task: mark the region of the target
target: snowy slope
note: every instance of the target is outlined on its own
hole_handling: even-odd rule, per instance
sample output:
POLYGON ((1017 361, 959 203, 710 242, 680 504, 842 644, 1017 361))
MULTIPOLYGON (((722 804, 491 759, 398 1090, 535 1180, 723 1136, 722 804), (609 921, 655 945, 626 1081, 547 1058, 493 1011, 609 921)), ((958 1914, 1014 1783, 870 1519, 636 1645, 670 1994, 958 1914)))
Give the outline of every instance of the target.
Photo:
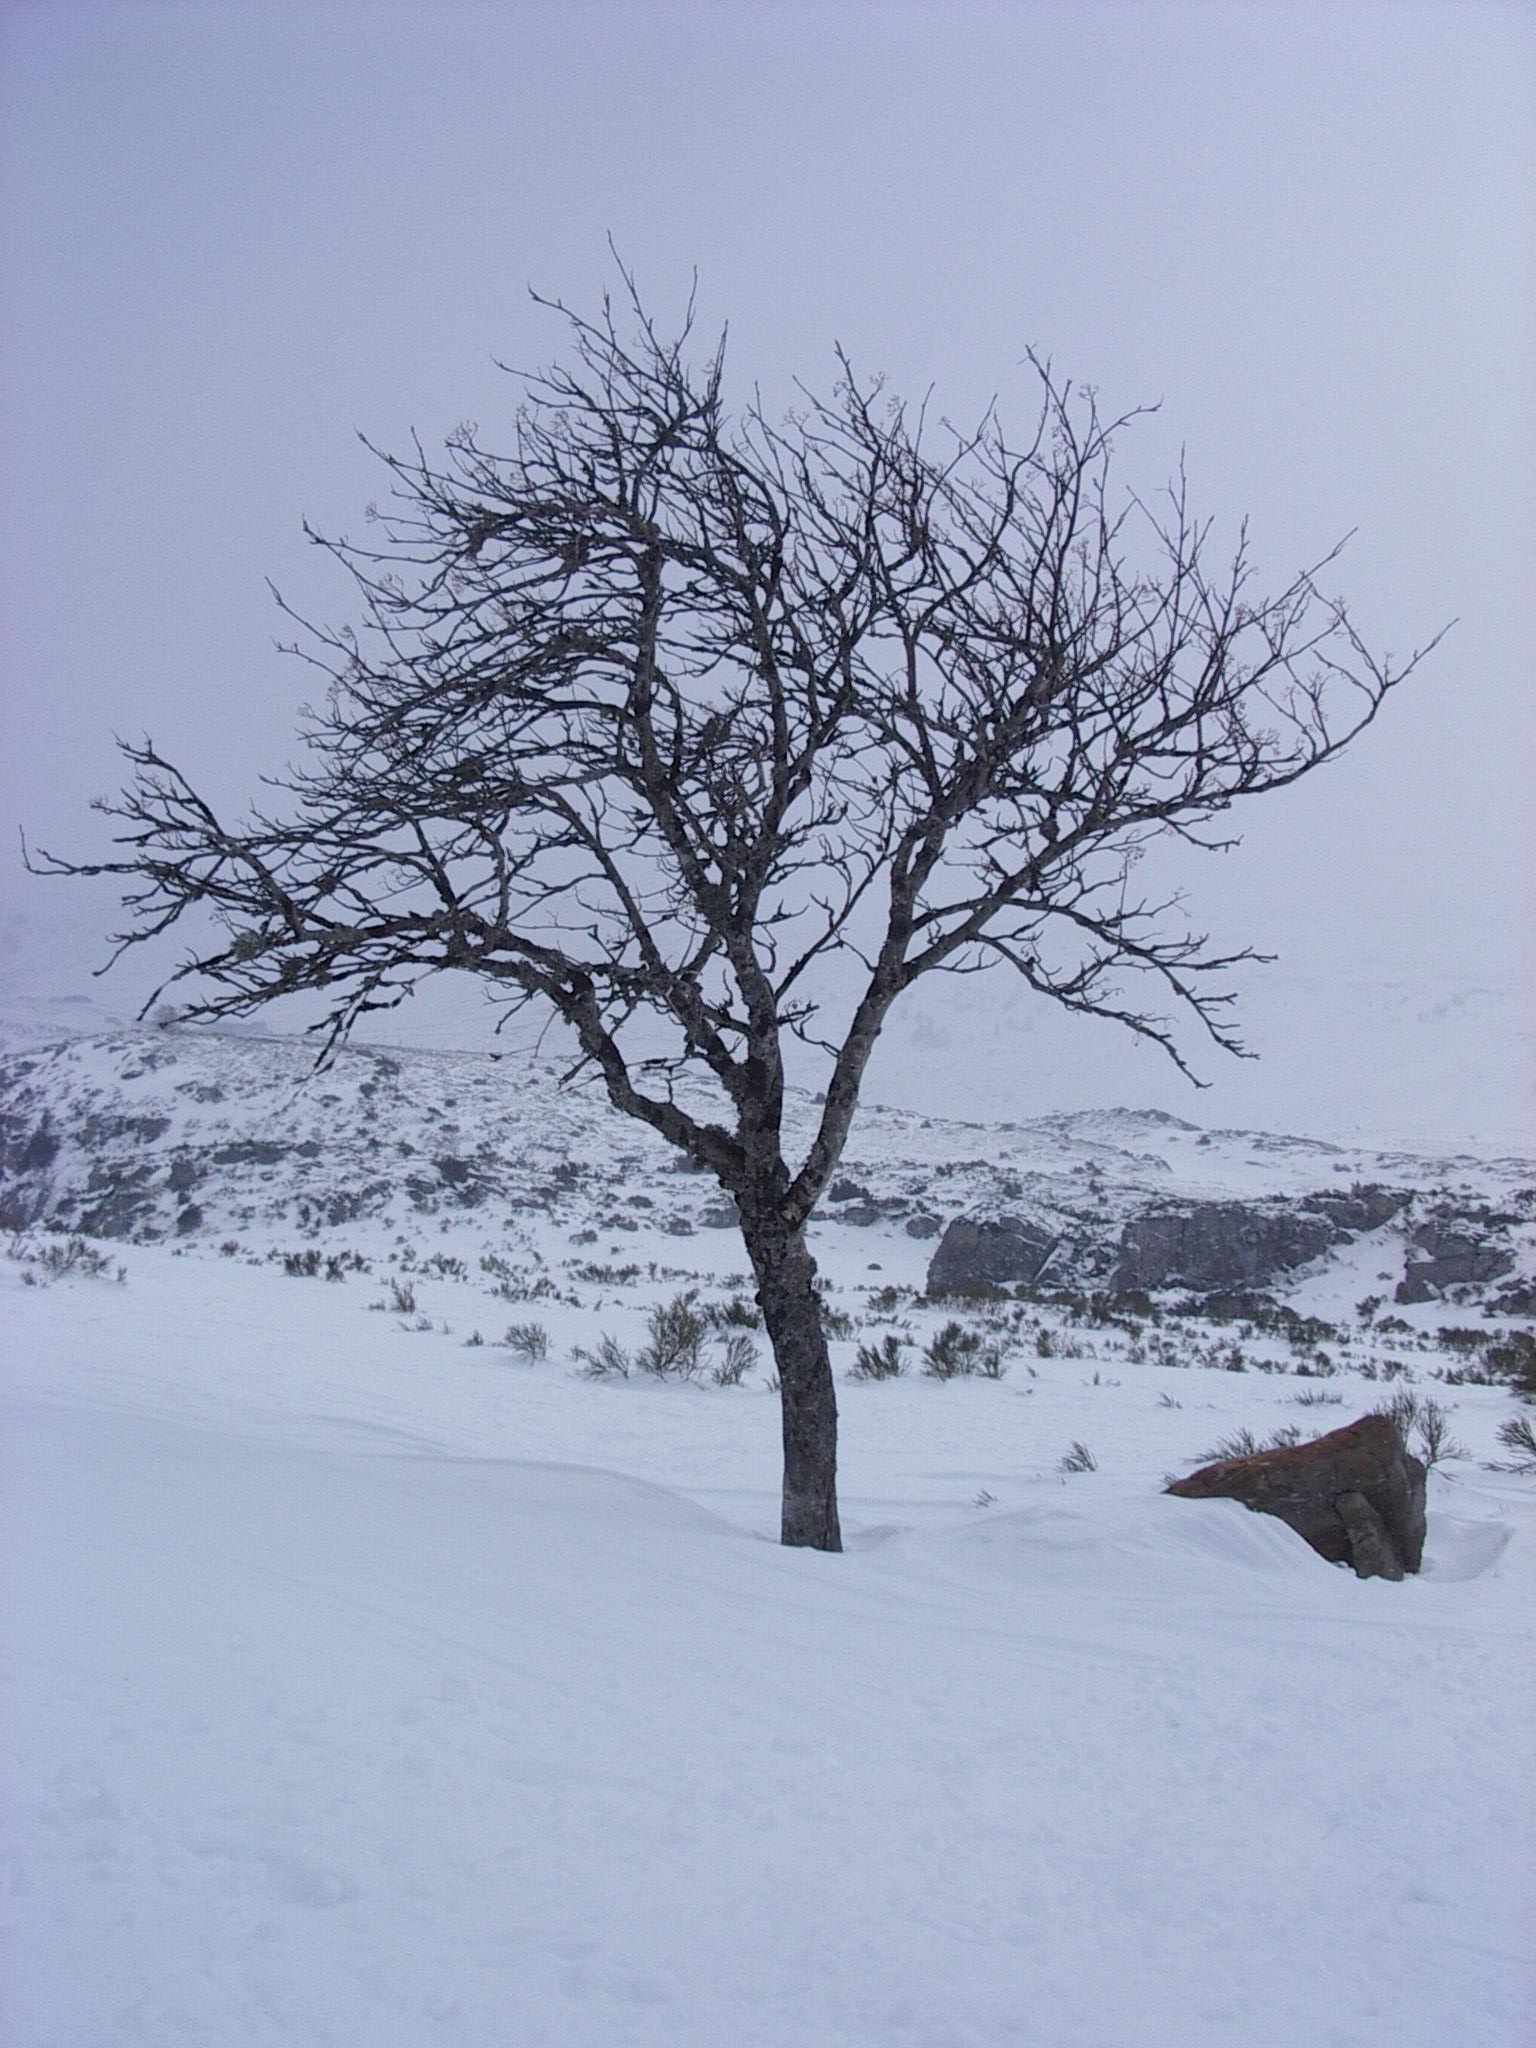
POLYGON ((774 1547, 769 1397, 603 1388, 453 1354, 400 1370, 410 1337, 313 1331, 301 1287, 256 1307, 243 1272, 143 1253, 104 1330, 85 1287, 19 1302, 22 1369, 5 1402, 5 1677, 13 1742, 6 1855, 9 2039, 19 2043, 680 2043, 1226 2044, 1262 2013, 1266 2048, 1381 2036, 1418 2047, 1522 2040, 1522 1888, 1531 1863, 1525 1781, 1530 1501, 1488 1474, 1442 1483, 1426 1576, 1397 1588, 1327 1570, 1282 1528, 1228 1506, 1162 1498, 1140 1427, 1154 1411, 1149 1388, 1075 1396, 1102 1467, 1068 1482, 1040 1471, 1033 1402, 1003 1387, 871 1387, 904 1411, 850 1458, 851 1553, 836 1561, 774 1547), (278 1385, 259 1377, 266 1356, 295 1359, 278 1385))
MULTIPOLYGON (((1110 1023, 1071 1014, 1022 990, 1010 974, 920 979, 887 1021, 867 1076, 865 1096, 920 1115, 991 1123, 1128 1104, 1213 1126, 1271 1129, 1378 1148, 1497 1151, 1536 1149, 1536 954, 1469 957, 1456 967, 1415 954, 1412 931, 1377 932, 1359 948, 1326 957, 1316 950, 1236 972, 1234 1023, 1258 1058, 1237 1061, 1186 1033, 1183 1047, 1206 1087, 1196 1091, 1159 1052, 1110 1023)), ((172 963, 165 953, 132 952, 104 979, 91 978, 112 951, 102 934, 122 923, 114 891, 104 883, 18 889, 0 880, 0 1035, 42 1038, 121 1027, 172 963)), ((370 1037, 391 1049, 486 1051, 498 1016, 475 981, 451 974, 429 984, 406 1006, 370 1020, 370 1037)), ((268 1013, 289 1030, 306 1015, 300 1003, 268 1013)), ((796 1077, 813 1090, 823 1079, 811 1061, 796 1077)))
POLYGON ((1498 1467, 1511 1392, 1464 1376, 1482 1354, 1439 1334, 1469 1312, 1422 1303, 1384 1331, 1355 1313, 1403 1255, 1389 1225, 1293 1277, 1292 1305, 1337 1321, 1323 1340, 1176 1318, 1095 1323, 1065 1303, 962 1309, 1007 1352, 1003 1378, 936 1381, 915 1366, 953 1306, 915 1297, 932 1243, 906 1233, 913 1211, 1017 1200, 1119 1212, 1152 1195, 1293 1193, 1365 1175, 1502 1201, 1532 1169, 1518 1158, 1383 1156, 1109 1111, 995 1128, 871 1110, 845 1169, 897 1211, 817 1227, 838 1328, 845 1556, 777 1548, 778 1421, 765 1350, 739 1386, 584 1378, 577 1357, 607 1331, 633 1350, 651 1309, 688 1285, 719 1306, 741 1292, 742 1251, 712 1188, 544 1066, 442 1053, 360 1050, 311 1080, 292 1042, 144 1031, 23 1047, 11 1081, 28 1144, 48 1112, 53 1196, 81 1203, 145 1194, 123 1233, 59 1276, 65 1236, 31 1228, 0 1262, 7 1358, 0 1399, 0 1715, 7 1735, 0 1870, 0 2035, 18 2048, 288 2048, 288 2044, 722 2048, 1195 2048, 1524 2043, 1534 2016, 1525 1913, 1536 1852, 1529 1802, 1530 1588, 1536 1480, 1498 1467), (1280 1524, 1160 1490, 1235 1430, 1320 1432, 1400 1392, 1443 1402, 1457 1451, 1432 1471, 1425 1571, 1396 1587, 1326 1567, 1280 1524), (909 1370, 878 1384, 850 1378, 860 1342, 904 1336, 909 1370))
POLYGON ((887 1100, 913 1103, 939 1114, 991 1117, 1127 1102, 1215 1125, 1243 1124, 1380 1147, 1507 1149, 1536 1147, 1536 960, 1510 960, 1460 971, 1389 959, 1340 963, 1332 973, 1254 966, 1237 977, 1240 1001, 1233 1018, 1255 1059, 1237 1061, 1191 1037, 1184 1048, 1206 1088, 1193 1090, 1154 1047, 1129 1040, 1121 1028, 1022 999, 1007 977, 980 976, 959 995, 942 977, 918 985, 887 1023, 870 1070, 869 1088, 887 1100))
MULTIPOLYGON (((0 1047, 0 1208, 11 1227, 39 1222, 109 1238, 302 1239, 376 1252, 406 1244, 427 1250, 449 1234, 457 1249, 549 1264, 614 1257, 704 1274, 738 1270, 744 1262, 731 1211, 711 1177, 695 1174, 643 1125, 616 1116, 595 1084, 564 1086, 562 1065, 547 1056, 352 1046, 319 1074, 306 1041, 242 1033, 145 1027, 0 1047)), ((1207 1129, 1163 1111, 1108 1109, 987 1123, 941 1118, 870 1102, 861 1110, 837 1179, 815 1225, 816 1242, 897 1282, 921 1285, 938 1228, 957 1215, 1018 1211, 1093 1255, 1081 1263, 1102 1270, 1126 1218, 1176 1200, 1293 1198, 1341 1193, 1358 1182, 1385 1184, 1450 1209, 1527 1217, 1503 1229, 1523 1274, 1536 1275, 1536 1216, 1528 1214, 1536 1161, 1522 1153, 1382 1149, 1258 1131, 1207 1129)), ((790 1092, 789 1144, 808 1146, 819 1110, 812 1096, 790 1092)), ((1405 1243, 1400 1229, 1372 1240, 1394 1283, 1403 1275, 1405 1243)), ((684 1096, 702 1116, 720 1113, 706 1096, 684 1096)))

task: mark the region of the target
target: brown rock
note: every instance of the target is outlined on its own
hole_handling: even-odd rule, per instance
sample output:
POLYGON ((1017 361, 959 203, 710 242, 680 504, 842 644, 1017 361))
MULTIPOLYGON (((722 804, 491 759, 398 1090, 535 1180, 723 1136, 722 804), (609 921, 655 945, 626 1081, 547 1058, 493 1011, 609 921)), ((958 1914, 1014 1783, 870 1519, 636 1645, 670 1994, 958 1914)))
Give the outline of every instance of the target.
POLYGON ((1276 1515, 1299 1533, 1324 1559, 1350 1563, 1358 1576, 1397 1579, 1420 1568, 1425 1531, 1425 1465, 1407 1452, 1396 1424, 1386 1415, 1372 1414, 1312 1441, 1211 1464, 1168 1486, 1167 1492, 1186 1498, 1233 1498, 1255 1511, 1276 1515))

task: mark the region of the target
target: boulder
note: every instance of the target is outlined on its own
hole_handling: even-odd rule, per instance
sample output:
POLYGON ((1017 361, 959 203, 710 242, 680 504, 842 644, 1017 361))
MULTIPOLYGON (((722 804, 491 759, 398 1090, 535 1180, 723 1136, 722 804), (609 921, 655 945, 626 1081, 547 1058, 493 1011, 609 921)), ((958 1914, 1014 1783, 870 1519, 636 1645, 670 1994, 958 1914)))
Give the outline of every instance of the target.
POLYGON ((1412 1234, 1412 1249, 1418 1256, 1410 1256, 1403 1279, 1395 1289, 1395 1301, 1408 1304, 1430 1300, 1441 1296, 1447 1288, 1484 1284, 1502 1278, 1516 1265, 1513 1252, 1488 1242, 1487 1236, 1471 1228, 1436 1219, 1419 1226, 1412 1234))
POLYGON ((1425 1532, 1426 1466, 1406 1451, 1397 1423, 1384 1414, 1372 1414, 1311 1441, 1210 1464, 1167 1486, 1168 1493, 1186 1498, 1232 1498, 1251 1509, 1280 1517, 1329 1562, 1350 1563, 1358 1576, 1397 1579, 1420 1568, 1425 1532))
POLYGON ((1505 1285, 1489 1304, 1497 1314, 1512 1316, 1536 1317, 1536 1279, 1518 1278, 1505 1285))
POLYGON ((1180 1208, 1147 1213, 1127 1221, 1122 1231, 1113 1283, 1114 1292, 1147 1291, 1179 1285, 1200 1292, 1262 1287, 1281 1274, 1320 1255, 1339 1239, 1340 1229, 1327 1215, 1280 1204, 1206 1202, 1180 1208))
POLYGON ((928 1267, 927 1291, 932 1296, 979 1286, 1033 1283, 1058 1243, 1053 1234, 1013 1216, 988 1220, 954 1219, 945 1231, 928 1267))

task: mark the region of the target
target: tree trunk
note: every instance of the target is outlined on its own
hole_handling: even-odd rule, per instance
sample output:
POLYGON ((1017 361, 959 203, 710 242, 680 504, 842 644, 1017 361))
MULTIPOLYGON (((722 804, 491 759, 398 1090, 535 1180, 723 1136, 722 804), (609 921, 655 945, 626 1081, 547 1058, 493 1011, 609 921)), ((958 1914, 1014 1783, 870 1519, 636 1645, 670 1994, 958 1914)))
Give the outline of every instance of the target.
POLYGON ((742 1230, 758 1284, 758 1296, 780 1381, 784 1455, 781 1534, 783 1544, 837 1552, 842 1549, 836 1492, 837 1436, 836 1396, 815 1278, 816 1269, 802 1231, 788 1231, 781 1225, 756 1226, 744 1217, 742 1230))

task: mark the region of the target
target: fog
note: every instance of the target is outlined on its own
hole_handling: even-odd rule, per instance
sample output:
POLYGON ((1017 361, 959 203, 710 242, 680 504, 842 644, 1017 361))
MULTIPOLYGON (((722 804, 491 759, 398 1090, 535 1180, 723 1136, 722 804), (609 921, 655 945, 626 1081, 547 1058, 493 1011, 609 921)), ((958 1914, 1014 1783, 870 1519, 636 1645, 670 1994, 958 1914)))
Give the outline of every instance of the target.
MULTIPOLYGON (((610 236, 664 327, 679 318, 696 274, 701 328, 728 326, 734 387, 773 408, 831 377, 833 346, 962 419, 996 397, 1005 420, 1029 415, 1028 347, 1115 409, 1160 405, 1122 444, 1125 482, 1152 491, 1184 454, 1193 496, 1230 538, 1247 515, 1259 569, 1276 584, 1354 533, 1331 578, 1373 646, 1402 654, 1457 618, 1445 644, 1348 756, 1296 789, 1234 815, 1242 851, 1188 869, 1194 921, 1220 941, 1281 956, 1248 990, 1268 1079, 1202 1062, 1217 1088, 1188 1113, 1414 1124, 1433 1080, 1433 1123, 1511 1132, 1530 1116, 1532 741, 1536 16, 1468 1, 1432 6, 310 6, 11 5, 4 13, 4 831, 85 859, 104 844, 89 800, 120 782, 111 735, 148 733, 234 812, 292 755, 294 719, 314 677, 281 655, 268 578, 301 610, 344 619, 350 591, 300 528, 357 533, 384 481, 355 432, 387 447, 476 419, 491 440, 515 393, 494 359, 536 367, 563 343, 528 286, 588 308, 615 279, 610 236), (1385 987, 1404 998, 1377 1040, 1385 987)), ((988 989, 989 1068, 914 1013, 880 1085, 980 1115, 1011 1068, 1015 1115, 1079 1100, 1182 1102, 1181 1085, 1099 1028, 1072 1038, 988 989)), ((27 879, 13 851, 0 874, 12 987, 60 995, 87 987, 113 907, 100 891, 27 879)), ((128 1011, 174 956, 120 968, 104 999, 128 1011)))

